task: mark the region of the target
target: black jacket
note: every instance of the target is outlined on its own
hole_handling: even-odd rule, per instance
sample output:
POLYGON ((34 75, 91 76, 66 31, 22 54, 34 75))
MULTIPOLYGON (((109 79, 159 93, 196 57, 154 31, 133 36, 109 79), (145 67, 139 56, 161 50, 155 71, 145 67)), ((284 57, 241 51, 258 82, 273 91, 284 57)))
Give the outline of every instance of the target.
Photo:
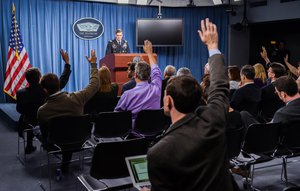
POLYGON ((244 110, 249 112, 249 113, 255 117, 257 116, 260 102, 261 100, 261 89, 254 84, 248 84, 236 90, 232 96, 230 104, 232 108, 236 109, 234 110, 242 111, 244 110))
MULTIPOLYGON (((43 105, 47 96, 45 92, 43 90, 40 84, 35 84, 22 89, 18 91, 16 96, 17 100, 16 108, 17 110, 21 115, 20 119, 24 120, 29 123, 35 125, 37 124, 37 111, 40 106, 43 105)), ((59 80, 60 80, 60 88, 63 89, 67 83, 71 72, 69 64, 65 64, 63 72, 59 80)))
POLYGON ((148 166, 149 176, 152 186, 151 191, 157 191, 183 190, 186 191, 201 191, 216 190, 229 191, 233 190, 228 168, 226 153, 225 132, 227 119, 229 87, 228 77, 224 65, 224 61, 221 55, 214 55, 209 59, 210 67, 211 83, 207 106, 199 106, 195 113, 191 113, 170 126, 170 127, 160 141, 153 146, 148 152, 148 166))
POLYGON ((114 53, 130 53, 130 50, 128 42, 126 40, 122 40, 121 43, 122 44, 118 44, 117 40, 115 39, 113 40, 108 41, 107 47, 106 50, 106 55, 114 53))

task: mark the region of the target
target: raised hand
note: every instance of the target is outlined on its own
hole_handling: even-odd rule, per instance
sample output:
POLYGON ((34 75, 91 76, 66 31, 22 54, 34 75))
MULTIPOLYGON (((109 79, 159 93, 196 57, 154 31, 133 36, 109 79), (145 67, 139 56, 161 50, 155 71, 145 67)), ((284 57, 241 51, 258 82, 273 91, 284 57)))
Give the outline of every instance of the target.
POLYGON ((270 61, 268 57, 267 52, 264 46, 262 46, 262 52, 260 52, 261 57, 265 60, 266 63, 269 63, 270 61))
POLYGON ((288 63, 288 54, 286 54, 286 56, 284 58, 284 62, 287 63, 288 63))
POLYGON ((267 52, 264 46, 262 46, 262 52, 260 52, 261 57, 264 59, 268 58, 267 52))
POLYGON ((153 53, 153 49, 152 44, 149 40, 145 40, 144 43, 144 47, 143 45, 144 52, 148 54, 152 54, 153 53))
POLYGON ((60 53, 62 57, 62 58, 66 64, 70 64, 69 61, 69 56, 67 52, 62 49, 60 49, 60 53))
POLYGON ((87 61, 90 63, 97 63, 97 58, 95 52, 95 50, 91 50, 91 56, 90 57, 86 56, 87 61))
POLYGON ((199 35, 203 43, 207 45, 208 49, 208 50, 217 49, 218 49, 218 34, 216 25, 211 22, 210 22, 208 18, 206 18, 204 22, 204 20, 201 20, 201 30, 198 30, 199 35))

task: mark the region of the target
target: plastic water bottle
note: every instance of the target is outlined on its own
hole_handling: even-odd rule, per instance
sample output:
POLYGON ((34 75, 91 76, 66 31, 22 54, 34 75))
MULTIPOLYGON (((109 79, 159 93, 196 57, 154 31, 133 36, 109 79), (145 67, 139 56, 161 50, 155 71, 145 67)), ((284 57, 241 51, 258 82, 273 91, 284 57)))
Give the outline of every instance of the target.
POLYGON ((59 169, 56 169, 56 180, 59 181, 62 179, 62 173, 61 169, 57 168, 59 169))

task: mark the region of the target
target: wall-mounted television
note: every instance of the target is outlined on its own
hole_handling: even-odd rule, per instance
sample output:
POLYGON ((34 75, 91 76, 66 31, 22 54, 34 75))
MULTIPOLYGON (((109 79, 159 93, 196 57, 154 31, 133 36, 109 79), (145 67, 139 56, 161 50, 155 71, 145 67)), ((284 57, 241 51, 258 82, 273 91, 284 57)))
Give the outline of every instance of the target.
POLYGON ((170 46, 183 46, 184 36, 183 37, 184 33, 183 29, 184 27, 183 19, 138 19, 136 22, 136 40, 137 46, 141 46, 144 44, 144 40, 150 40, 154 46, 158 47, 163 46, 165 47, 170 46))

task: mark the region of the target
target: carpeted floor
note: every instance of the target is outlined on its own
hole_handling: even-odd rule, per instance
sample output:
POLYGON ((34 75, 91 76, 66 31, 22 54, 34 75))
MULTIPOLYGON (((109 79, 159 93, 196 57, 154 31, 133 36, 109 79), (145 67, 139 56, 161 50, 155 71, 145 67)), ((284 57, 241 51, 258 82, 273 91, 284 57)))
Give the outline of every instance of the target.
MULTIPOLYGON (((17 134, 14 128, 9 124, 0 118, 0 161, 1 167, 0 174, 0 191, 36 191, 49 190, 48 171, 47 165, 41 166, 41 164, 47 164, 46 152, 40 151, 38 142, 34 143, 39 147, 37 151, 30 155, 25 166, 21 164, 16 156, 17 152, 17 134)), ((271 162, 258 165, 256 167, 254 181, 254 185, 261 190, 268 191, 282 191, 287 186, 280 180, 281 168, 281 159, 276 159, 271 162), (276 165, 271 167, 265 167, 270 165, 276 165)), ((75 162, 71 167, 70 171, 58 182, 55 178, 55 171, 58 166, 57 164, 51 165, 52 181, 52 190, 59 191, 80 191, 86 190, 76 178, 79 173, 78 163, 75 162)), ((299 157, 293 159, 293 162, 288 163, 288 175, 290 182, 300 185, 300 166, 299 157)), ((237 182, 242 190, 243 186, 242 176, 234 175, 237 182)), ((84 173, 88 174, 89 171, 90 161, 85 161, 84 173)), ((51 159, 52 163, 56 159, 51 159)), ((134 188, 129 190, 135 190, 134 188)))

